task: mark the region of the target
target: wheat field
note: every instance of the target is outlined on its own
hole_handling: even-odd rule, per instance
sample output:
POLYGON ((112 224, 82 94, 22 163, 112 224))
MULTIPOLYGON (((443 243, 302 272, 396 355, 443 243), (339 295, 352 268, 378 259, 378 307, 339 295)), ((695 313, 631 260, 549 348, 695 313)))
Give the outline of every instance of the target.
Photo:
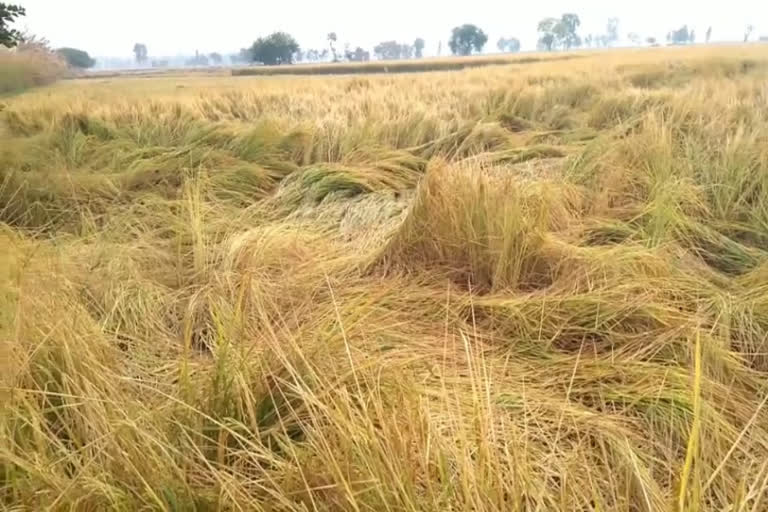
POLYGON ((612 51, 569 59, 425 74, 315 77, 165 77, 68 81, 0 101, 0 506, 3 510, 326 511, 768 511, 768 90, 768 47, 756 46, 612 51))

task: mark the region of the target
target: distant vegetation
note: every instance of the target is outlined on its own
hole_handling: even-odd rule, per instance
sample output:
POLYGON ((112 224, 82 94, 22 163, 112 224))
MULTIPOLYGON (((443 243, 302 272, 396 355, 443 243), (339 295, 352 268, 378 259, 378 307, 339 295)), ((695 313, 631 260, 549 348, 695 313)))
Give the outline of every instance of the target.
POLYGON ((64 58, 68 65, 74 68, 85 69, 93 67, 95 64, 95 60, 91 58, 87 52, 72 48, 61 48, 55 51, 58 54, 63 58, 64 58))
POLYGON ((423 56, 423 51, 425 46, 425 42, 424 39, 420 38, 416 38, 413 43, 414 55, 417 58, 422 58, 423 56))
POLYGON ((223 56, 219 53, 215 52, 213 52, 208 55, 210 62, 214 65, 218 66, 222 64, 224 60, 223 56))
POLYGON ((476 25, 468 24, 453 28, 449 42, 449 47, 454 55, 467 56, 473 53, 481 53, 489 37, 476 25))
POLYGON ((578 35, 577 30, 581 23, 579 16, 571 13, 567 13, 562 15, 560 19, 552 18, 546 18, 540 21, 538 27, 538 31, 540 35, 539 44, 539 48, 544 50, 551 51, 555 49, 569 50, 582 45, 582 38, 578 35))
POLYGON ((236 76, 302 75, 368 74, 389 73, 409 73, 439 71, 452 71, 498 65, 527 64, 548 60, 568 60, 578 57, 570 53, 557 56, 547 57, 535 56, 521 57, 484 56, 466 60, 453 58, 370 62, 359 63, 353 62, 345 63, 293 66, 265 66, 234 68, 231 73, 236 76))
MULTIPOLYGON (((425 51, 426 41, 418 36, 412 42, 390 39, 367 48, 343 39, 343 35, 331 30, 326 37, 327 47, 303 48, 291 34, 279 32, 260 37, 250 45, 234 53, 228 53, 195 51, 194 55, 174 56, 151 55, 146 43, 138 42, 132 46, 133 60, 119 57, 105 57, 97 63, 83 50, 62 47, 61 54, 72 68, 83 69, 96 66, 108 69, 132 68, 217 67, 224 66, 309 64, 331 62, 365 63, 371 60, 408 60, 442 55, 445 40, 436 41, 436 51, 425 51)), ((687 23, 667 32, 666 38, 631 31, 622 35, 620 31, 620 20, 614 17, 608 18, 604 32, 581 34, 581 17, 575 13, 565 13, 557 17, 548 17, 538 21, 536 47, 540 51, 567 51, 579 48, 598 48, 629 44, 636 46, 657 46, 665 41, 667 45, 695 44, 699 40, 708 43, 712 40, 713 26, 698 34, 687 23)), ((447 45, 453 55, 460 56, 482 54, 487 49, 488 35, 482 28, 472 24, 463 24, 452 29, 447 45)), ((24 39, 24 34, 10 26, 26 13, 23 7, 0 2, 0 44, 11 48, 24 39)), ((505 35, 496 39, 495 50, 501 53, 515 53, 524 49, 519 37, 505 35)), ((747 24, 742 38, 746 43, 753 37, 754 25, 747 24)))
POLYGON ((142 43, 136 43, 133 48, 133 54, 134 52, 136 62, 140 64, 147 62, 148 58, 148 49, 146 45, 142 43))
POLYGON ((694 43, 696 38, 694 30, 689 30, 687 25, 685 25, 676 30, 670 31, 667 35, 667 41, 671 43, 678 44, 690 44, 694 43))
POLYGON ((380 43, 374 47, 373 51, 375 56, 380 60, 390 60, 409 59, 413 57, 414 53, 414 48, 408 44, 401 44, 393 40, 380 43))
POLYGON ((25 9, 19 6, 0 3, 0 94, 12 93, 22 91, 30 87, 49 84, 67 73, 66 64, 60 55, 51 50, 47 41, 28 34, 23 34, 18 30, 11 27, 12 23, 25 15, 25 9), (13 47, 12 51, 6 50, 13 47))
POLYGON ((503 37, 498 40, 497 45, 498 50, 502 52, 510 53, 514 53, 520 51, 521 45, 520 41, 516 38, 512 37, 508 38, 503 37))
POLYGON ((253 60, 267 65, 284 64, 288 64, 292 63, 294 54, 300 50, 299 45, 293 37, 284 32, 276 32, 264 38, 258 38, 253 44, 250 49, 250 55, 253 60))
POLYGON ((54 54, 50 52, 31 52, 9 53, 0 51, 0 95, 10 93, 19 92, 31 87, 50 84, 67 74, 66 65, 54 54))
POLYGON ((210 65, 209 57, 204 54, 200 54, 198 51, 194 56, 190 58, 185 61, 185 65, 191 67, 200 66, 204 67, 210 65))

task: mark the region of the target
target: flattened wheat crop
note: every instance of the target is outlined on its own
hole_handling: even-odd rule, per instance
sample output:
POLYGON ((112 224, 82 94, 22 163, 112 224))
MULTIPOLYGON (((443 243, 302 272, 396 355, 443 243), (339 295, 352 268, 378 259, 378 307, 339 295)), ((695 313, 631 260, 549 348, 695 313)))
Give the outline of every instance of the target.
POLYGON ((763 511, 768 503, 768 49, 750 47, 617 51, 578 58, 403 76, 114 78, 67 82, 1 100, 0 138, 0 505, 7 510, 516 511, 763 511))

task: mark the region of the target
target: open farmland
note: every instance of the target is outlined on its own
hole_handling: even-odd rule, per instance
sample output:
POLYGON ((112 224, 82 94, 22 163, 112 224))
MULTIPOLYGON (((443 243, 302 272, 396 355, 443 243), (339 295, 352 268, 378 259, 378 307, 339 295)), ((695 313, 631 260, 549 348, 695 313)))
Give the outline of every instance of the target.
POLYGON ((309 75, 340 75, 390 73, 417 73, 431 71, 456 71, 491 66, 515 64, 529 64, 545 60, 552 61, 573 59, 579 56, 574 54, 550 55, 542 53, 522 57, 506 55, 502 56, 481 56, 438 58, 411 60, 397 60, 366 62, 349 62, 345 63, 263 66, 234 68, 231 72, 233 76, 309 75))
POLYGON ((1 100, 0 135, 0 504, 9 510, 518 511, 760 511, 768 509, 768 119, 768 46, 613 51, 569 60, 533 62, 429 74, 314 77, 157 77, 70 81, 1 100))

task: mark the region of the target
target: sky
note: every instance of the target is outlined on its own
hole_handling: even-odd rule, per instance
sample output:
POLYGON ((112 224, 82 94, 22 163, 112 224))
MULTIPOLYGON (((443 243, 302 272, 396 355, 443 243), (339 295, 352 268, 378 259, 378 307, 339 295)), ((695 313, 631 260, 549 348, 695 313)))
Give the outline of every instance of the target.
POLYGON ((412 42, 417 36, 426 40, 425 55, 436 55, 439 41, 443 41, 443 55, 452 27, 465 23, 475 23, 490 36, 486 51, 494 51, 499 37, 518 37, 524 50, 534 50, 537 41, 536 26, 540 19, 568 12, 578 13, 582 21, 581 34, 604 33, 608 17, 619 17, 621 38, 632 32, 663 39, 668 30, 685 25, 695 28, 700 41, 709 26, 713 27, 712 41, 739 40, 747 23, 755 26, 754 37, 768 33, 768 0, 695 1, 691 0, 643 0, 631 2, 620 0, 540 0, 532 2, 517 2, 510 0, 392 0, 372 2, 363 0, 299 0, 277 1, 228 0, 11 0, 27 8, 27 17, 16 25, 49 40, 54 47, 68 46, 83 49, 95 56, 131 57, 134 43, 145 43, 151 56, 169 56, 216 52, 231 53, 250 45, 258 37, 279 30, 291 33, 304 49, 327 47, 326 33, 336 31, 341 49, 347 43, 369 49, 380 41, 412 42))

